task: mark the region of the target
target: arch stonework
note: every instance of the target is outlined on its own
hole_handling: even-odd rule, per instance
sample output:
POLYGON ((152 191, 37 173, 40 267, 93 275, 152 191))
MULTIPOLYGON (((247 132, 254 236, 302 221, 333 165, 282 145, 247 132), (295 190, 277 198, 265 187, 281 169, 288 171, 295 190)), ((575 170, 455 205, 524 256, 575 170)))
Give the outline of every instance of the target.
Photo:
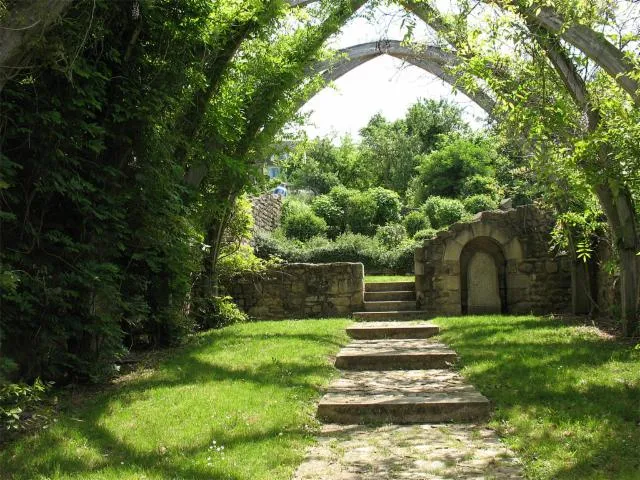
POLYGON ((482 90, 472 91, 459 84, 457 75, 450 73, 450 68, 460 64, 459 58, 454 54, 436 46, 408 46, 397 40, 382 40, 377 42, 370 42, 352 46, 339 50, 336 58, 330 61, 320 62, 310 68, 310 73, 321 73, 326 81, 334 81, 352 70, 373 59, 383 55, 388 55, 411 64, 437 77, 465 95, 491 116, 495 106, 495 100, 488 94, 482 90))
MULTIPOLYGON (((440 233, 433 239, 425 240, 423 246, 416 250, 415 259, 416 287, 419 308, 434 315, 460 315, 464 312, 463 284, 465 272, 462 257, 466 247, 471 246, 481 238, 495 244, 503 258, 501 283, 502 313, 537 313, 566 312, 571 310, 571 280, 570 265, 567 257, 553 257, 547 250, 554 222, 552 217, 533 206, 526 206, 505 211, 481 212, 472 221, 457 223, 448 230, 440 233)), ((476 250, 491 252, 491 248, 484 247, 476 250)))

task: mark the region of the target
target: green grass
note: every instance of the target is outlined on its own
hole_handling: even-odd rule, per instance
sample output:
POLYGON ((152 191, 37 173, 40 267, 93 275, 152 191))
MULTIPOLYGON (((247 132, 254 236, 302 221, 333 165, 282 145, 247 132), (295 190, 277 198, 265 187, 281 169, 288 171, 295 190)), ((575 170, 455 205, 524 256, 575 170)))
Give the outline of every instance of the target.
POLYGON ((491 424, 523 460, 528 477, 534 479, 597 479, 640 480, 640 350, 602 335, 594 328, 564 324, 557 319, 532 317, 494 317, 438 318, 436 322, 442 329, 441 338, 460 354, 464 375, 494 403, 495 411, 491 424))
POLYGON ((288 479, 300 462, 317 429, 314 401, 319 395, 318 391, 336 372, 329 359, 347 340, 344 330, 348 320, 310 320, 243 324, 204 334, 189 346, 179 349, 153 370, 137 372, 115 386, 66 407, 55 423, 51 423, 48 429, 5 446, 0 453, 0 479, 250 479, 288 479))
POLYGON ((394 275, 390 276, 386 275, 365 275, 365 282, 411 282, 415 281, 415 276, 411 275, 394 275))

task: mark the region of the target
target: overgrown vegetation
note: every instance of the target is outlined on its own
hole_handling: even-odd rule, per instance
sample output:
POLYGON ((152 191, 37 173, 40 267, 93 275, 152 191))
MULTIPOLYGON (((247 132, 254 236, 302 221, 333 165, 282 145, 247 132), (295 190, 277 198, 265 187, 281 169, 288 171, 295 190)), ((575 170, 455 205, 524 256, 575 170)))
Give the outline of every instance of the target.
POLYGON ((631 343, 618 341, 597 329, 551 317, 492 317, 439 318, 435 321, 442 329, 440 337, 459 353, 463 367, 462 372, 495 406, 495 412, 490 423, 522 460, 528 477, 538 479, 636 479, 640 470, 637 448, 640 441, 640 350, 631 343))

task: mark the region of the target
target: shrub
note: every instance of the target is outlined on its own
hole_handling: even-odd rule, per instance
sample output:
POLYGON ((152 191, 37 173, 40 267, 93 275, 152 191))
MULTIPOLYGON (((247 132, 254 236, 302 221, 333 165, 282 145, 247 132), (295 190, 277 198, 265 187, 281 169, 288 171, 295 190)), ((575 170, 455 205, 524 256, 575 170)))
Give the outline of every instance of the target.
POLYGON ((435 237, 437 233, 437 230, 431 228, 428 228, 420 230, 414 234, 413 239, 417 241, 421 241, 426 239, 430 239, 435 237))
POLYGON ((195 308, 196 310, 193 315, 199 329, 204 330, 219 328, 229 325, 248 321, 248 317, 245 313, 241 311, 233 301, 231 297, 226 296, 222 297, 212 297, 199 303, 195 308))
POLYGON ((327 227, 326 221, 315 214, 309 205, 295 200, 285 202, 283 206, 282 218, 281 220, 283 231, 287 237, 303 241, 322 234, 326 233, 327 227))
POLYGON ((430 220, 432 227, 439 229, 448 226, 461 220, 466 214, 466 212, 463 204, 460 200, 447 198, 436 196, 432 196, 427 199, 423 207, 426 214, 430 220))
POLYGON ((442 196, 454 198, 459 196, 463 182, 468 178, 475 175, 488 176, 494 174, 494 165, 498 157, 494 147, 487 141, 480 141, 469 138, 452 138, 444 147, 429 154, 421 156, 419 165, 416 187, 417 203, 425 200, 430 196, 442 196))
POLYGON ((346 223, 344 207, 339 205, 334 197, 327 195, 320 195, 313 200, 312 204, 312 208, 315 214, 324 219, 327 224, 328 228, 327 232, 330 238, 334 238, 345 230, 346 223))
POLYGON ((424 229, 430 228, 431 225, 429 220, 425 213, 421 211, 412 211, 404 217, 403 222, 407 232, 409 236, 414 237, 417 232, 424 229))
POLYGON ((381 187, 377 187, 367 190, 365 193, 372 198, 376 205, 376 210, 373 219, 373 223, 376 225, 386 225, 390 223, 397 223, 400 219, 400 213, 402 206, 399 195, 395 192, 381 187))
POLYGON ((473 214, 484 211, 497 209, 498 203, 495 199, 488 195, 482 194, 477 194, 469 197, 463 200, 464 207, 468 212, 473 214))
POLYGON ((377 239, 379 243, 388 249, 396 248, 405 240, 407 239, 407 233, 404 226, 400 224, 388 224, 390 225, 379 226, 376 232, 375 238, 377 239))
POLYGON ((461 197, 470 197, 478 195, 486 195, 497 201, 501 199, 504 193, 495 178, 481 175, 474 175, 464 180, 461 190, 461 197))
POLYGON ((404 274, 413 272, 415 263, 415 249, 420 245, 411 240, 406 240, 398 246, 383 253, 380 259, 380 266, 386 269, 392 270, 398 274, 404 274))
POLYGON ((48 389, 52 386, 53 382, 43 383, 38 377, 31 386, 23 383, 14 383, 0 384, 0 431, 6 432, 7 430, 22 431, 37 420, 39 416, 33 415, 32 411, 37 409, 48 389))
POLYGON ((352 232, 368 235, 372 235, 375 231, 375 226, 373 221, 376 214, 377 206, 374 199, 365 192, 360 192, 354 189, 353 193, 348 202, 346 212, 346 219, 347 225, 352 232))

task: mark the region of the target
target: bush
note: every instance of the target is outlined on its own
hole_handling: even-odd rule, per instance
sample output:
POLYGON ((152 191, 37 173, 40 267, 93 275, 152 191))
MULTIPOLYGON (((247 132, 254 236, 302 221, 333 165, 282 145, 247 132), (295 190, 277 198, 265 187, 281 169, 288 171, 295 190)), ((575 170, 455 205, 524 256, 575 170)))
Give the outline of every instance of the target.
POLYGON ((500 200, 503 196, 504 193, 495 178, 481 175, 473 175, 465 180, 461 189, 461 197, 470 197, 478 195, 486 195, 496 201, 500 200))
POLYGON ((498 202, 488 195, 482 194, 478 194, 469 197, 463 200, 464 208, 470 213, 475 214, 479 212, 490 210, 495 210, 498 206, 498 202))
POLYGON ((231 297, 226 296, 222 297, 212 297, 204 301, 200 301, 196 307, 193 315, 199 329, 204 330, 219 328, 233 324, 248 321, 248 317, 245 313, 241 311, 233 301, 231 297))
POLYGON ((289 200, 283 206, 282 218, 281 221, 283 230, 286 236, 290 238, 304 241, 316 236, 325 234, 327 230, 327 225, 326 221, 315 214, 309 205, 295 200, 289 200))
POLYGON ((353 193, 348 202, 346 212, 346 219, 347 225, 353 233, 358 233, 368 235, 372 235, 375 231, 375 225, 373 221, 377 210, 377 206, 373 197, 364 192, 353 190, 353 193))
POLYGON ((452 138, 444 147, 420 158, 416 187, 417 203, 425 200, 430 196, 443 196, 453 198, 459 197, 464 180, 468 178, 477 175, 488 177, 494 173, 494 165, 498 157, 494 147, 487 141, 480 141, 469 138, 452 138))
POLYGON ((344 207, 339 205, 334 197, 327 195, 320 195, 313 200, 312 204, 312 208, 315 214, 324 219, 327 224, 328 228, 327 232, 330 238, 334 238, 345 230, 346 225, 345 212, 344 207))
POLYGON ((403 222, 407 232, 409 236, 414 237, 417 232, 424 229, 430 228, 431 225, 429 220, 425 213, 421 211, 412 211, 404 217, 403 222))
POLYGON ((400 221, 400 213, 402 206, 399 195, 395 192, 381 187, 376 187, 366 191, 365 194, 372 198, 376 205, 376 210, 373 219, 373 224, 380 226, 400 221))
POLYGON ((439 229, 450 225, 459 221, 466 216, 466 212, 463 204, 460 200, 447 198, 436 196, 432 196, 427 199, 423 207, 426 214, 430 220, 432 227, 439 229))
POLYGON ((315 238, 307 242, 292 241, 275 232, 271 235, 257 234, 254 240, 256 244, 256 254, 264 258, 269 258, 269 255, 276 256, 288 262, 328 263, 337 262, 362 262, 368 271, 385 271, 392 270, 396 273, 406 273, 413 270, 413 251, 415 247, 414 242, 405 241, 395 248, 387 249, 378 239, 359 234, 349 233, 341 234, 333 241, 315 238))
POLYGON ((404 226, 400 224, 388 224, 390 225, 379 226, 376 232, 375 238, 377 239, 379 243, 388 249, 396 248, 404 241, 407 239, 407 233, 404 226))
POLYGON ((44 383, 37 378, 31 386, 23 383, 16 383, 0 384, 0 431, 23 431, 31 424, 37 421, 38 417, 31 412, 37 409, 47 391, 53 384, 52 382, 44 383))
POLYGON ((414 240, 419 241, 430 239, 435 237, 437 233, 437 230, 430 228, 425 228, 427 229, 418 230, 413 237, 414 240))

